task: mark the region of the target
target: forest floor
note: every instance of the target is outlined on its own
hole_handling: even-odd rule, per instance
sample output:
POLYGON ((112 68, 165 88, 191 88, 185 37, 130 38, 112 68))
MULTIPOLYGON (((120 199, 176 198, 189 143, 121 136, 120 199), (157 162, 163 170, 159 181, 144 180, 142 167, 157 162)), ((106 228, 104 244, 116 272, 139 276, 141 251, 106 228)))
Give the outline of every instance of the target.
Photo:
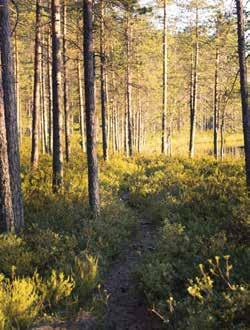
POLYGON ((158 318, 149 310, 144 296, 139 288, 138 281, 135 274, 138 267, 140 267, 145 253, 153 251, 155 247, 157 228, 151 219, 136 211, 135 212, 139 223, 134 232, 129 243, 124 246, 122 252, 117 259, 110 265, 110 269, 104 280, 103 287, 108 297, 106 312, 102 321, 97 322, 90 314, 84 312, 79 314, 77 319, 72 322, 59 322, 52 325, 37 327, 32 330, 93 330, 159 330, 161 326, 158 318))
POLYGON ((104 284, 104 288, 106 289, 109 296, 107 311, 103 324, 103 329, 116 330, 151 330, 160 328, 158 321, 153 316, 148 309, 145 300, 138 287, 138 283, 135 276, 135 269, 139 266, 144 255, 148 251, 153 251, 155 246, 156 232, 156 228, 151 220, 140 214, 138 216, 139 224, 139 228, 135 235, 131 240, 129 245, 125 247, 123 252, 115 263, 111 267, 111 269, 104 284))

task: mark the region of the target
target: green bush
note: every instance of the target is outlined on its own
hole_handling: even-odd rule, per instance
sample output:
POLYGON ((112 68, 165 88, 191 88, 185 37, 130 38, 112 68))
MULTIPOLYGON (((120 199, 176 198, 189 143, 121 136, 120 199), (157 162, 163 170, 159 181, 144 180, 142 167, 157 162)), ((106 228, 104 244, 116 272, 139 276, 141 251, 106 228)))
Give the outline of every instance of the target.
POLYGON ((247 328, 246 312, 243 317, 233 316, 233 309, 238 316, 241 308, 245 311, 248 292, 247 287, 243 285, 245 291, 238 290, 227 292, 230 302, 226 299, 220 299, 225 295, 222 282, 218 282, 214 291, 219 298, 212 301, 208 300, 206 304, 193 301, 187 291, 188 279, 197 277, 197 265, 202 264, 208 259, 212 259, 214 255, 231 255, 235 267, 231 280, 237 283, 247 283, 249 279, 247 260, 249 260, 249 224, 250 200, 245 187, 244 171, 241 163, 219 163, 208 159, 196 160, 164 159, 164 157, 157 157, 153 159, 141 158, 136 160, 140 168, 136 173, 134 186, 132 184, 134 177, 127 176, 125 184, 130 192, 130 203, 139 208, 156 223, 160 224, 158 232, 156 249, 145 257, 143 264, 137 272, 141 288, 146 295, 149 305, 166 320, 162 328, 193 329, 203 328, 208 329, 233 327, 247 328), (214 315, 216 309, 220 311, 220 317, 214 315))

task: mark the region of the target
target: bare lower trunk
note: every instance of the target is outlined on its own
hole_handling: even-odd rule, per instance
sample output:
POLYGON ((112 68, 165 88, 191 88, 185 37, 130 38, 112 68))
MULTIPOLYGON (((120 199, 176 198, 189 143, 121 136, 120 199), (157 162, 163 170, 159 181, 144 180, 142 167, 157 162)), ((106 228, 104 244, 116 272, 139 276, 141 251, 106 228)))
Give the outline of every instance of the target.
POLYGON ((100 26, 100 76, 101 98, 101 104, 102 126, 102 138, 103 156, 104 160, 108 160, 108 151, 107 130, 107 91, 106 86, 107 88, 106 79, 107 76, 106 71, 106 64, 105 43, 105 35, 104 14, 104 1, 102 0, 100 2, 100 16, 101 14, 100 21, 101 19, 100 26))
POLYGON ((13 61, 11 45, 11 35, 9 17, 8 4, 8 0, 0 0, 0 46, 1 54, 2 72, 3 94, 6 126, 7 130, 7 141, 8 153, 9 169, 11 184, 12 201, 16 232, 20 231, 20 230, 24 224, 23 210, 23 206, 21 192, 20 167, 17 121, 16 96, 15 93, 15 82, 13 66, 13 61))
POLYGON ((127 13, 126 40, 127 63, 126 72, 126 86, 127 108, 127 114, 126 118, 127 122, 127 132, 128 148, 127 152, 130 157, 133 155, 132 126, 132 78, 131 67, 132 45, 132 28, 129 13, 127 13))
POLYGON ((214 121, 213 125, 214 131, 214 156, 217 160, 218 156, 218 135, 219 117, 218 96, 218 77, 219 59, 219 51, 217 47, 216 52, 215 66, 214 91, 214 121))
POLYGON ((15 31, 15 75, 16 89, 16 93, 17 111, 17 119, 18 131, 19 141, 21 145, 22 139, 22 120, 21 107, 20 92, 19 73, 19 54, 18 50, 17 35, 15 31))
POLYGON ((14 231, 15 229, 14 211, 13 210, 12 198, 10 178, 8 157, 7 142, 6 130, 5 121, 4 106, 2 84, 2 79, 0 79, 0 231, 6 230, 9 231, 14 231))
POLYGON ((199 55, 198 24, 198 5, 196 8, 196 20, 195 35, 194 56, 192 67, 192 79, 191 91, 192 95, 191 97, 190 128, 190 137, 189 150, 189 154, 190 158, 194 158, 195 146, 195 140, 196 128, 197 106, 197 100, 198 78, 198 59, 199 55))
POLYGON ((70 155, 70 124, 69 103, 68 99, 69 99, 68 77, 67 58, 67 0, 64 0, 63 7, 63 74, 64 78, 63 85, 63 91, 64 113, 64 118, 65 140, 65 157, 67 162, 69 161, 70 155))
POLYGON ((52 0, 52 72, 53 82, 52 86, 53 94, 53 191, 56 192, 62 187, 63 181, 63 153, 62 122, 62 83, 61 79, 62 63, 62 49, 61 26, 61 14, 60 16, 61 9, 60 0, 52 0))
POLYGON ((246 56, 245 33, 244 15, 243 4, 242 0, 236 0, 237 13, 238 23, 238 51, 239 59, 240 75, 241 95, 242 107, 243 127, 244 139, 245 155, 245 159, 246 177, 248 190, 250 190, 250 112, 248 100, 248 84, 247 75, 246 56))
POLYGON ((48 102, 48 150, 49 154, 52 154, 53 145, 53 141, 52 134, 53 129, 52 110, 53 112, 52 103, 52 86, 51 67, 51 53, 50 49, 51 45, 50 38, 50 33, 48 34, 47 43, 47 77, 48 85, 47 83, 48 102))
POLYGON ((41 24, 41 0, 36 0, 36 25, 35 48, 34 71, 34 77, 33 100, 32 124, 32 139, 31 162, 33 169, 37 168, 39 160, 39 136, 40 114, 40 75, 39 70, 41 62, 41 30, 40 32, 41 24))
POLYGON ((167 150, 167 133, 168 135, 167 128, 167 77, 167 56, 168 58, 167 50, 168 52, 167 43, 167 0, 164 0, 164 17, 163 38, 163 103, 162 108, 163 106, 162 115, 162 136, 161 151, 164 155, 165 154, 167 150))
POLYGON ((99 182, 98 175, 98 163, 96 145, 96 134, 95 111, 95 84, 94 65, 93 32, 93 0, 84 0, 83 12, 84 18, 84 65, 85 87, 86 120, 87 140, 87 148, 88 170, 88 178, 89 200, 90 206, 92 211, 95 215, 99 214, 100 210, 99 182))
POLYGON ((81 146, 83 152, 86 152, 85 130, 85 119, 84 104, 82 80, 82 76, 81 63, 79 57, 78 59, 77 67, 78 85, 78 93, 79 97, 78 99, 79 103, 80 125, 81 146))

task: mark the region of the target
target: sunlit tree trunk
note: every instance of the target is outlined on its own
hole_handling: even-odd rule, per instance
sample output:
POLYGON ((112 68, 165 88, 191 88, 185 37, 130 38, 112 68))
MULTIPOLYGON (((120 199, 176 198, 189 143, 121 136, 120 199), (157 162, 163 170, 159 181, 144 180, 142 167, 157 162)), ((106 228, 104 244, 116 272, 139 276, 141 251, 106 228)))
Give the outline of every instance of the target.
POLYGON ((86 117, 87 143, 88 176, 89 202, 92 211, 95 215, 99 214, 100 210, 99 182, 98 173, 98 164, 96 144, 95 102, 95 85, 94 62, 94 58, 93 25, 93 0, 83 0, 84 30, 84 65, 85 87, 85 95, 86 117))
POLYGON ((21 109, 20 90, 20 85, 19 78, 20 80, 19 67, 19 53, 18 48, 17 35, 16 30, 14 36, 15 54, 15 75, 16 89, 16 93, 17 111, 17 121, 18 127, 19 141, 21 145, 22 139, 22 118, 21 109))
POLYGON ((3 97, 2 82, 0 78, 0 231, 6 230, 9 231, 15 231, 15 226, 14 213, 12 201, 11 185, 10 180, 9 166, 7 144, 6 127, 5 123, 4 104, 3 97))
POLYGON ((62 186, 63 182, 63 146, 62 125, 63 127, 62 118, 62 111, 63 107, 62 98, 62 83, 61 78, 63 61, 62 60, 62 48, 61 25, 61 7, 60 0, 52 0, 52 75, 53 79, 52 83, 53 99, 53 192, 57 192, 62 186))
POLYGON ((132 130, 132 78, 131 67, 132 45, 132 31, 131 20, 129 11, 127 11, 126 26, 126 55, 127 59, 126 70, 126 87, 127 109, 126 114, 127 130, 127 134, 128 148, 127 153, 130 157, 133 155, 133 151, 132 130))
POLYGON ((2 82, 3 92, 4 108, 5 124, 7 132, 7 141, 10 182, 12 199, 12 204, 14 216, 14 225, 16 233, 20 231, 24 224, 23 205, 21 191, 19 146, 17 122, 17 113, 15 89, 15 79, 11 43, 11 34, 8 3, 8 0, 0 0, 0 46, 2 70, 2 82))
POLYGON ((81 62, 79 57, 77 63, 78 89, 78 95, 79 111, 80 117, 79 115, 80 121, 80 129, 81 143, 81 147, 84 153, 86 150, 85 131, 85 118, 84 101, 83 92, 82 75, 81 62))
POLYGON ((244 13, 243 6, 243 0, 236 0, 237 14, 238 48, 239 61, 240 75, 241 95, 242 107, 243 125, 244 141, 245 153, 245 157, 246 177, 248 190, 250 190, 250 113, 248 97, 248 82, 247 77, 246 54, 245 31, 244 13))
POLYGON ((63 84, 63 92, 64 114, 64 118, 65 140, 65 157, 67 162, 69 161, 70 157, 70 124, 69 103, 69 95, 68 78, 67 57, 67 0, 64 0, 63 5, 63 78, 64 76, 63 84))
POLYGON ((52 72, 51 65, 51 45, 50 28, 49 31, 47 39, 47 77, 48 85, 47 83, 48 103, 48 150, 49 154, 52 154, 53 144, 53 139, 52 135, 53 129, 53 122, 52 118, 53 114, 52 99, 52 83, 51 70, 52 72))
POLYGON ((219 117, 219 113, 218 94, 218 78, 219 58, 219 52, 218 48, 216 48, 215 67, 214 86, 214 116, 213 121, 214 141, 214 157, 217 158, 218 156, 218 137, 219 117))
POLYGON ((167 133, 168 135, 167 128, 167 103, 168 83, 167 79, 168 61, 168 56, 167 35, 167 0, 164 0, 164 11, 163 42, 163 103, 162 108, 163 106, 162 115, 162 138, 161 151, 164 155, 167 151, 167 133))
POLYGON ((41 0, 36 0, 36 16, 35 47, 34 70, 34 77, 33 100, 32 124, 32 141, 31 160, 32 168, 35 169, 37 168, 39 160, 39 136, 40 114, 40 75, 41 53, 41 0))
POLYGON ((195 138, 196 128, 197 106, 197 101, 198 79, 198 65, 199 49, 199 45, 198 24, 198 4, 196 4, 196 19, 195 36, 194 55, 192 67, 192 77, 191 82, 192 80, 191 88, 192 88, 191 92, 192 94, 190 104, 191 102, 190 115, 190 137, 189 150, 189 154, 190 158, 194 158, 195 146, 195 138))
POLYGON ((105 12, 104 5, 104 1, 100 0, 100 76, 101 98, 101 105, 102 127, 102 140, 103 156, 104 160, 108 160, 108 150, 107 129, 107 93, 106 87, 107 89, 106 79, 107 75, 106 70, 106 63, 105 42, 105 33, 104 16, 105 12))

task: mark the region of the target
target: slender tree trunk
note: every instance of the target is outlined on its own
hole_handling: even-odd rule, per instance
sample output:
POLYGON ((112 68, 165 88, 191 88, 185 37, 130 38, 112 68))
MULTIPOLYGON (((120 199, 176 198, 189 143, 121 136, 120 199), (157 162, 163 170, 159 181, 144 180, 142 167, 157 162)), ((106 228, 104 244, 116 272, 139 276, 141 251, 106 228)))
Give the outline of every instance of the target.
POLYGON ((46 70, 45 57, 45 55, 46 57, 44 44, 45 44, 44 32, 43 31, 42 38, 42 47, 41 51, 42 55, 41 60, 41 95, 42 99, 41 101, 42 121, 42 135, 41 133, 43 140, 43 152, 48 154, 48 105, 46 91, 46 73, 45 75, 46 70))
POLYGON ((105 161, 108 159, 108 151, 107 130, 107 105, 106 84, 106 63, 105 42, 105 33, 104 16, 105 12, 104 7, 104 1, 100 0, 100 76, 101 98, 101 104, 102 126, 102 139, 103 157, 105 161))
POLYGON ((51 52, 50 47, 51 49, 50 34, 50 28, 49 31, 47 39, 47 78, 48 84, 47 88, 48 96, 48 150, 49 154, 52 154, 53 144, 53 140, 52 136, 53 126, 52 113, 53 115, 52 98, 52 89, 51 64, 51 52))
POLYGON ((5 121, 4 106, 3 95, 2 82, 0 79, 0 222, 0 230, 14 231, 15 227, 14 212, 12 202, 12 196, 10 179, 9 166, 7 144, 6 128, 5 121))
POLYGON ((127 57, 126 78, 126 86, 127 108, 127 118, 128 150, 128 154, 130 157, 133 155, 133 151, 132 130, 132 78, 131 67, 132 45, 132 28, 131 23, 130 16, 129 12, 127 12, 126 33, 126 52, 127 57))
POLYGON ((57 192, 62 186, 63 182, 63 150, 62 121, 62 109, 63 105, 62 100, 62 83, 61 78, 62 64, 62 48, 61 25, 61 9, 60 0, 52 0, 52 74, 53 80, 52 84, 53 96, 53 192, 57 192))
POLYGON ((67 60, 67 0, 64 0, 63 5, 63 74, 64 78, 63 85, 63 89, 64 115, 65 137, 65 157, 67 162, 69 161, 70 157, 70 124, 69 103, 68 99, 69 99, 68 75, 67 60))
POLYGON ((5 120, 7 131, 7 143, 8 153, 9 169, 13 209, 15 224, 15 231, 18 233, 24 224, 23 207, 21 192, 20 167, 17 121, 16 94, 15 96, 15 80, 13 67, 13 61, 11 45, 11 35, 9 15, 8 2, 7 0, 0 0, 0 45, 2 69, 2 77, 5 120))
POLYGON ((81 143, 81 147, 83 152, 86 152, 85 130, 85 122, 84 103, 82 77, 81 62, 79 57, 78 60, 77 67, 78 85, 78 93, 79 99, 78 97, 79 104, 80 122, 80 127, 81 143))
POLYGON ((238 46, 239 62, 240 74, 241 96, 242 105, 243 127, 244 138, 245 156, 246 178, 248 190, 250 190, 250 113, 248 97, 248 83, 247 76, 246 55, 245 32, 245 26, 244 17, 243 4, 242 0, 236 0, 237 13, 238 23, 238 46))
POLYGON ((214 86, 214 120, 213 124, 214 136, 214 156, 217 160, 218 156, 218 134, 219 120, 218 93, 218 77, 219 59, 219 51, 217 47, 216 49, 215 67, 214 86))
POLYGON ((40 67, 40 71, 39 69, 40 75, 40 110, 40 137, 42 154, 45 154, 45 144, 44 127, 44 97, 43 80, 42 63, 42 61, 41 60, 40 67))
POLYGON ((128 104, 127 95, 127 91, 126 89, 125 98, 124 116, 123 119, 123 127, 124 147, 124 151, 126 156, 129 156, 128 138, 128 109, 127 102, 128 104))
POLYGON ((89 203, 92 211, 95 215, 99 214, 100 210, 99 181, 98 174, 98 162, 96 144, 96 134, 95 111, 95 87, 94 76, 95 78, 94 69, 94 56, 93 29, 93 0, 84 0, 83 12, 84 18, 84 65, 85 87, 86 120, 87 140, 87 148, 88 170, 89 203))
POLYGON ((225 124, 224 125, 225 121, 225 110, 223 110, 221 117, 220 134, 221 143, 220 148, 220 156, 221 160, 223 160, 224 154, 224 148, 225 140, 224 136, 225 126, 224 128, 225 124))
POLYGON ((19 77, 19 56, 17 38, 17 34, 16 31, 14 36, 15 40, 15 73, 16 91, 17 109, 17 119, 18 129, 19 141, 21 145, 22 139, 22 135, 21 118, 22 120, 21 111, 20 90, 19 77))
POLYGON ((196 125, 197 107, 197 100, 198 78, 198 68, 199 46, 199 42, 198 37, 199 39, 198 30, 198 4, 196 7, 196 19, 195 38, 195 42, 194 59, 192 77, 192 95, 191 100, 192 106, 191 104, 190 123, 190 136, 189 153, 190 159, 194 157, 195 148, 194 150, 195 144, 196 125))
POLYGON ((167 128, 167 92, 168 84, 167 80, 168 60, 168 56, 167 35, 167 0, 164 0, 164 16, 163 37, 163 100, 162 121, 162 141, 161 150, 164 155, 167 151, 167 133, 168 135, 167 128))
POLYGON ((39 135, 40 113, 40 74, 39 70, 41 61, 41 30, 40 32, 41 26, 41 0, 36 0, 36 21, 35 44, 35 48, 34 71, 34 77, 33 100, 32 124, 32 141, 31 160, 32 168, 35 169, 37 168, 39 160, 39 135))
POLYGON ((139 105, 138 122, 138 140, 137 149, 138 153, 141 153, 141 147, 142 131, 141 133, 142 127, 142 107, 141 100, 139 101, 139 105))

